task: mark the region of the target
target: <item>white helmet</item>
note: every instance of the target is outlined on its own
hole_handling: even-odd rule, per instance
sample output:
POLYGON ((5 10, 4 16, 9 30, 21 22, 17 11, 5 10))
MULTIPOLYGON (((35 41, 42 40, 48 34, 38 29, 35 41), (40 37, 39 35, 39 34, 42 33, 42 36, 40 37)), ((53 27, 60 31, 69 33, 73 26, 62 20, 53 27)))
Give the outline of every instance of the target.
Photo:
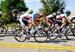
POLYGON ((38 15, 40 15, 40 11, 38 10, 37 9, 34 13, 38 15))
POLYGON ((57 11, 57 15, 60 15, 62 13, 59 11, 57 11))

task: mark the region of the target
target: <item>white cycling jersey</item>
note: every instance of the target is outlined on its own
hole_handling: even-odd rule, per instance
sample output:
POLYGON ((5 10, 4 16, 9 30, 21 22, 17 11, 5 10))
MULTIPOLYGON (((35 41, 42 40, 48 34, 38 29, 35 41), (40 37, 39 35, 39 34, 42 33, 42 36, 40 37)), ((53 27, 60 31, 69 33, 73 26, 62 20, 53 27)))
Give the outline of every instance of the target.
POLYGON ((28 18, 26 17, 31 17, 32 15, 27 12, 21 15, 20 16, 19 20, 22 26, 24 26, 25 25, 22 20, 24 17, 28 18))
POLYGON ((54 16, 51 14, 46 17, 48 18, 52 18, 54 16))
POLYGON ((64 22, 64 18, 61 17, 64 17, 64 14, 61 14, 56 16, 57 21, 61 22, 62 24, 64 22))
POLYGON ((56 19, 59 19, 60 17, 60 15, 58 15, 57 14, 56 19))
POLYGON ((64 14, 57 15, 56 18, 59 19, 67 18, 67 14, 64 13, 64 14))

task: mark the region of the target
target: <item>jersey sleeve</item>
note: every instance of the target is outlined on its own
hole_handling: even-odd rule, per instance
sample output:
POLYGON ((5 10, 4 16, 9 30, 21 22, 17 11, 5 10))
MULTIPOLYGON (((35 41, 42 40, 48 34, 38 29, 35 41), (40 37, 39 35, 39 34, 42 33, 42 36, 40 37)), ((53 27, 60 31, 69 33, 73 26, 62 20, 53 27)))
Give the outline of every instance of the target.
POLYGON ((32 14, 32 20, 35 20, 36 17, 35 14, 32 14))
POLYGON ((59 16, 66 18, 67 18, 67 14, 62 14, 59 16))
POLYGON ((67 14, 64 14, 64 17, 67 18, 67 14))
POLYGON ((52 18, 54 16, 52 15, 48 15, 47 18, 52 18))

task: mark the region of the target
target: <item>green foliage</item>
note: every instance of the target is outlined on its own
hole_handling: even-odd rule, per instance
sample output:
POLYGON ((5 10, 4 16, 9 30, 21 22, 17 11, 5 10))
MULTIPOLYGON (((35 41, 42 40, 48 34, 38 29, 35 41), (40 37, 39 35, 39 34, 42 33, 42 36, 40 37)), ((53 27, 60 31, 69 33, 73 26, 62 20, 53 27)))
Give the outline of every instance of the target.
POLYGON ((43 8, 39 9, 42 11, 43 11, 48 15, 52 13, 57 11, 62 8, 65 8, 65 4, 64 0, 41 0, 42 5, 43 3, 43 8))
POLYGON ((14 9, 23 10, 23 11, 27 11, 28 9, 25 4, 24 1, 25 0, 4 0, 6 1, 2 1, 0 5, 3 13, 2 19, 6 22, 10 22, 9 23, 14 21, 15 17, 14 19, 11 15, 11 11, 14 9))

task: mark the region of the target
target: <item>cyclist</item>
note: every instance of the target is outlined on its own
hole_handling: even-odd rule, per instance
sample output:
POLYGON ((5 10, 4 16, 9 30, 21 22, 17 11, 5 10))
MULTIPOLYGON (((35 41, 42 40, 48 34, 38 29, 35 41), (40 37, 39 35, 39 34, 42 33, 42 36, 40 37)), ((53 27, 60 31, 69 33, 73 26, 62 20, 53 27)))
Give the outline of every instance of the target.
POLYGON ((61 17, 58 17, 62 19, 62 25, 60 26, 60 30, 62 33, 62 28, 66 26, 66 24, 71 23, 72 23, 70 19, 67 17, 70 16, 71 12, 70 11, 66 11, 65 13, 58 15, 61 17))
POLYGON ((38 20, 36 19, 40 20, 39 16, 40 17, 41 16, 39 11, 36 11, 32 13, 30 21, 31 23, 30 22, 28 31, 30 32, 30 30, 32 27, 33 26, 37 27, 36 21, 38 20))
POLYGON ((74 28, 75 24, 74 26, 75 20, 75 14, 72 14, 69 16, 68 17, 71 21, 73 23, 71 27, 72 28, 74 29, 75 27, 74 28))
POLYGON ((0 17, 2 17, 2 13, 3 14, 1 10, 0 12, 0 17))
POLYGON ((51 24, 51 28, 53 28, 55 24, 54 23, 54 22, 56 18, 56 13, 52 13, 54 14, 51 14, 46 17, 46 21, 50 24, 51 24))
POLYGON ((63 14, 59 11, 57 11, 56 22, 59 26, 61 26, 63 17, 61 17, 61 14, 63 14))
MULTIPOLYGON (((0 16, 1 18, 3 14, 4 15, 2 11, 0 9, 0 16)), ((0 25, 4 23, 3 20, 0 20, 0 25)))
POLYGON ((20 15, 19 21, 22 27, 22 29, 26 30, 25 29, 25 27, 28 26, 29 19, 31 18, 31 14, 34 12, 31 10, 26 11, 28 12, 21 14, 23 15, 20 15))

